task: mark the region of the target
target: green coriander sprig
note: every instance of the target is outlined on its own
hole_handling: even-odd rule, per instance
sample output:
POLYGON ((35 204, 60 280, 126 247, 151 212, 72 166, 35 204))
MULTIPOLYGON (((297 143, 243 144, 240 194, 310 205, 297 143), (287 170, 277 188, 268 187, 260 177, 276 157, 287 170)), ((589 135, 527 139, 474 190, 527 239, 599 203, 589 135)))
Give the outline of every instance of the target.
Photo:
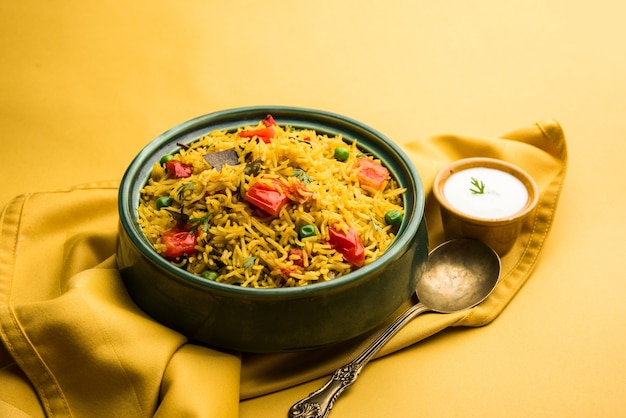
POLYGON ((208 232, 209 228, 209 220, 212 215, 212 213, 208 213, 207 215, 197 218, 192 218, 187 221, 192 224, 190 230, 198 232, 200 226, 203 232, 208 232))
POLYGON ((378 224, 370 212, 369 216, 375 230, 378 231, 382 231, 382 227, 378 224))
POLYGON ((470 191, 474 194, 484 194, 485 192, 485 186, 484 182, 472 177, 471 179, 471 183, 474 188, 470 187, 470 191))
POLYGON ((184 199, 185 193, 188 189, 189 192, 193 192, 194 188, 194 183, 192 182, 185 182, 180 187, 177 194, 179 199, 182 200, 184 199))
POLYGON ((244 260, 243 268, 245 269, 249 269, 253 267, 256 259, 257 259, 257 256, 249 256, 251 257, 246 257, 242 260, 244 260))

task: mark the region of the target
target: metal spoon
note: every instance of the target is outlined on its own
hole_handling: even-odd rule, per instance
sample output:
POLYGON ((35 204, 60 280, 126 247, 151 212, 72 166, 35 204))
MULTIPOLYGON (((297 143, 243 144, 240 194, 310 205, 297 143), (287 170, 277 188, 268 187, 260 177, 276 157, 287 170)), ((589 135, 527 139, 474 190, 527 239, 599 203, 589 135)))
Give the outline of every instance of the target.
POLYGON ((338 396, 346 389, 353 384, 364 366, 379 349, 385 344, 406 324, 420 314, 426 312, 451 313, 471 308, 486 299, 496 286, 499 280, 501 265, 498 255, 489 247, 478 240, 466 239, 459 239, 442 243, 429 254, 425 269, 415 291, 420 302, 413 305, 398 318, 374 341, 358 356, 351 362, 336 370, 328 382, 322 387, 296 403, 289 409, 288 418, 320 418, 327 417, 338 396))

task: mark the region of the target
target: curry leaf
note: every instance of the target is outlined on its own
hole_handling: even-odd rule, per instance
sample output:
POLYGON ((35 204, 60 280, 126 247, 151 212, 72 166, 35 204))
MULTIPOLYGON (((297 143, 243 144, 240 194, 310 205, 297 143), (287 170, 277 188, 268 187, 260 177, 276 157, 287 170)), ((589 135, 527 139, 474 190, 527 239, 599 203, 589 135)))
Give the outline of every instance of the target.
POLYGON ((187 224, 189 220, 189 216, 184 213, 183 212, 183 207, 181 207, 179 211, 175 211, 171 209, 167 208, 166 209, 167 211, 171 213, 173 217, 176 221, 178 225, 183 226, 187 224))
POLYGON ((255 176, 260 172, 262 164, 262 160, 261 159, 257 159, 248 163, 247 163, 244 169, 244 173, 247 175, 251 176, 255 176))
POLYGON ((306 184, 310 184, 313 181, 311 177, 303 170, 299 168, 295 168, 297 169, 294 169, 292 175, 296 177, 301 182, 306 185, 306 184))

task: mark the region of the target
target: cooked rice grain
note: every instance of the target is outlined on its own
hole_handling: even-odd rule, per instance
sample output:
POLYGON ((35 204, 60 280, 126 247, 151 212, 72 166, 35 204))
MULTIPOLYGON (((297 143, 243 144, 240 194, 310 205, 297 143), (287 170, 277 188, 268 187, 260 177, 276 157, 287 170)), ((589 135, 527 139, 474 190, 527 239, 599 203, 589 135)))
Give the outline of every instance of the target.
MULTIPOLYGON (((356 141, 347 142, 340 136, 331 137, 311 131, 274 126, 276 134, 268 144, 258 138, 241 138, 237 132, 214 131, 192 143, 188 149, 182 147, 174 158, 193 167, 193 174, 187 178, 172 178, 160 163, 154 165, 148 182, 141 191, 138 215, 143 232, 158 253, 165 253, 162 233, 180 224, 180 216, 173 212, 181 212, 191 220, 202 220, 195 226, 196 253, 171 260, 177 266, 198 275, 208 270, 219 273, 217 281, 235 285, 268 288, 305 285, 335 279, 356 269, 328 244, 330 227, 346 231, 352 227, 356 230, 365 248, 365 264, 370 263, 383 254, 395 238, 395 228, 385 224, 384 215, 391 210, 403 211, 402 190, 393 178, 389 178, 381 191, 359 184, 355 163, 362 154, 356 141), (296 197, 283 207, 276 218, 268 217, 243 199, 250 186, 261 179, 278 179, 285 185, 300 183, 305 186, 306 201, 299 203, 296 197), (202 155, 234 147, 238 156, 238 165, 224 165, 219 172, 209 165, 202 155), (316 236, 299 239, 297 230, 303 224, 313 224, 317 232, 316 236), (333 156, 335 147, 348 147, 351 156, 344 162, 339 162, 333 156), (171 207, 157 210, 155 200, 162 196, 169 196, 174 202, 171 207), (257 159, 260 163, 260 172, 246 172, 247 164, 257 159)), ((262 121, 256 126, 244 127, 239 130, 264 128, 262 121)))

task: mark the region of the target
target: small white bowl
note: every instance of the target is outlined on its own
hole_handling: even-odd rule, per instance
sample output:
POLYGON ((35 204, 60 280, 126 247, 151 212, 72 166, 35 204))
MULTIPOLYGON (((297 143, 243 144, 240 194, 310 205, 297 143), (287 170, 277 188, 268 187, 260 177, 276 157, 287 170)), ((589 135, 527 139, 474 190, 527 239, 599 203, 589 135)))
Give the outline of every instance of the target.
POLYGON ((518 237, 524 222, 535 209, 538 201, 539 195, 537 184, 531 176, 516 165, 497 159, 476 157, 458 160, 444 167, 437 175, 434 182, 433 192, 440 205, 443 226, 446 239, 465 237, 479 239, 494 249, 500 256, 510 251, 518 237), (463 188, 452 188, 452 182, 447 189, 446 184, 455 174, 463 172, 454 178, 454 182, 465 181, 463 188), (477 173, 475 177, 470 177, 470 173, 477 173), (471 189, 479 192, 474 193, 471 189))

